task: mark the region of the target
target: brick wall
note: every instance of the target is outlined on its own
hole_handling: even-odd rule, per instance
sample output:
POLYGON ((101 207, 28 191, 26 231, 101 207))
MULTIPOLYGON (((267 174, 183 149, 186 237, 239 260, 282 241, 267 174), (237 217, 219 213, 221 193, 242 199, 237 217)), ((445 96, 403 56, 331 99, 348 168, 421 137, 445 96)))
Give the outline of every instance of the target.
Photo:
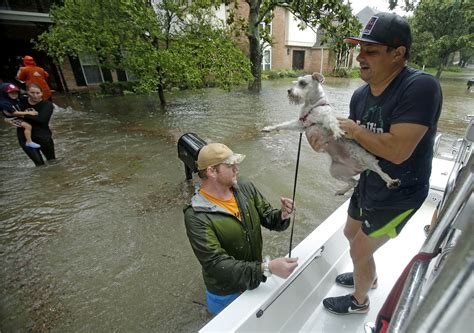
POLYGON ((71 91, 79 89, 88 88, 86 87, 78 87, 73 73, 71 65, 68 58, 66 57, 61 65, 62 70, 64 78, 68 87, 71 91))
POLYGON ((289 12, 280 7, 276 7, 274 18, 272 22, 272 35, 273 39, 272 52, 272 70, 285 69, 291 69, 292 64, 291 51, 288 55, 288 49, 286 45, 287 41, 288 32, 288 28, 289 12))

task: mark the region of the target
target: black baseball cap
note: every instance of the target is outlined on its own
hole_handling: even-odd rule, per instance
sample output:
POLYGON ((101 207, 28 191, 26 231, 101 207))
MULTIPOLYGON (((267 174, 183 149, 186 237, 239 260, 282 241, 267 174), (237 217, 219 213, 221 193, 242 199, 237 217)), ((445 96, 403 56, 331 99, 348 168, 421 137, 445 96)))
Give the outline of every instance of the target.
POLYGON ((405 46, 408 50, 410 48, 412 40, 410 27, 407 21, 398 15, 390 13, 382 12, 374 15, 368 22, 362 32, 360 37, 348 37, 343 40, 346 42, 356 44, 363 42, 385 45, 393 47, 405 46))

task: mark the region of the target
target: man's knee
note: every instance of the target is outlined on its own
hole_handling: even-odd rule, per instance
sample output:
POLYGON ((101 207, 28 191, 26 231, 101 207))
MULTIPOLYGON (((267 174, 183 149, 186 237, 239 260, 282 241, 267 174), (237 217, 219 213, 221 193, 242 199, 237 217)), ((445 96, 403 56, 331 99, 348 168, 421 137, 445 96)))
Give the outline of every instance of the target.
POLYGON ((354 230, 350 228, 347 227, 347 224, 344 228, 343 233, 344 231, 344 235, 349 241, 350 242, 354 239, 356 232, 356 230, 354 233, 354 230))
POLYGON ((361 228, 361 222, 354 219, 349 216, 348 215, 347 219, 343 232, 345 236, 349 241, 351 243, 361 228))
POLYGON ((369 260, 373 258, 373 254, 384 244, 391 238, 385 235, 375 238, 376 237, 371 237, 365 234, 361 228, 350 244, 350 254, 353 262, 358 261, 362 261, 369 260))

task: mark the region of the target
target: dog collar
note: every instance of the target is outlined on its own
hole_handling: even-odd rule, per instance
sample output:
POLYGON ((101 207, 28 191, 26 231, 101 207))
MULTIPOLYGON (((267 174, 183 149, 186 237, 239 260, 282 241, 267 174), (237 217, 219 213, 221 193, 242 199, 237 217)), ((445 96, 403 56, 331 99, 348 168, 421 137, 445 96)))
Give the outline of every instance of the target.
MULTIPOLYGON (((322 102, 315 105, 314 107, 326 106, 330 106, 330 104, 325 100, 322 101, 322 102)), ((303 116, 299 118, 299 121, 304 122, 306 121, 310 113, 309 111, 308 113, 307 113, 303 116)))

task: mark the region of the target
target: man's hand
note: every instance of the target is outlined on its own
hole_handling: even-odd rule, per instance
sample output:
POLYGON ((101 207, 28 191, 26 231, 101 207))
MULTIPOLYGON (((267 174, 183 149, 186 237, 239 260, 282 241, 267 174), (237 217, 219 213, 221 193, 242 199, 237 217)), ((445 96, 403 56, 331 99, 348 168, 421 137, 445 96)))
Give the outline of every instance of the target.
POLYGON ((281 278, 287 278, 294 270, 298 265, 297 260, 298 262, 298 258, 293 258, 281 257, 270 261, 268 265, 269 269, 272 273, 273 274, 281 278))
POLYGON ((324 152, 328 144, 328 139, 322 130, 315 126, 312 126, 310 129, 305 132, 306 136, 307 139, 311 147, 317 152, 324 152))
POLYGON ((282 220, 285 220, 289 218, 291 213, 292 213, 294 206, 293 207, 293 202, 291 199, 283 197, 280 198, 281 204, 281 216, 282 220))
POLYGON ((356 130, 360 128, 353 120, 346 118, 337 117, 337 119, 339 123, 340 128, 345 132, 345 137, 348 139, 354 139, 354 133, 356 130))

